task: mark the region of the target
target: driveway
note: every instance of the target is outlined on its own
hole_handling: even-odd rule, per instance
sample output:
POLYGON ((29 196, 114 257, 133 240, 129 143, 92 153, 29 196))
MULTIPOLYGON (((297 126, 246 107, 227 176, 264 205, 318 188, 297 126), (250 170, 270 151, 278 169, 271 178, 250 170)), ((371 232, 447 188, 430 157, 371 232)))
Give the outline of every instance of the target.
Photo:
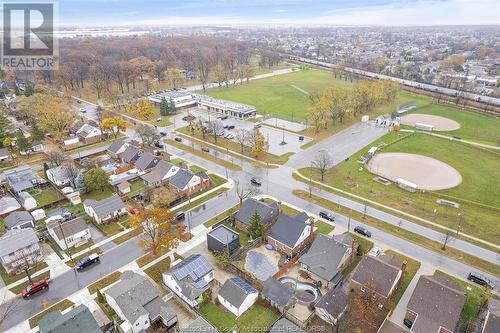
MULTIPOLYGON (((95 225, 91 224, 88 224, 90 231, 92 239, 93 240, 95 244, 97 244, 108 239, 107 238, 95 225)), ((103 252, 111 249, 115 247, 116 245, 113 241, 109 241, 105 243, 99 246, 99 247, 103 252)))

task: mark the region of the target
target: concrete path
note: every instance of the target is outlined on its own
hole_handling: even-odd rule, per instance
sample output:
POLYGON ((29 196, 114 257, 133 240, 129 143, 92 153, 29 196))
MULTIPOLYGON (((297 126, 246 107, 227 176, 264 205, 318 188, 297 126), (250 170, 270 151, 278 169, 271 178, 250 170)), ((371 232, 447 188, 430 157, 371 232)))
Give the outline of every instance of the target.
POLYGON ((435 267, 424 262, 419 269, 413 278, 411 282, 407 288, 393 312, 390 318, 394 323, 398 324, 402 324, 405 316, 406 312, 407 305, 415 288, 420 276, 423 275, 433 275, 435 271, 435 267))

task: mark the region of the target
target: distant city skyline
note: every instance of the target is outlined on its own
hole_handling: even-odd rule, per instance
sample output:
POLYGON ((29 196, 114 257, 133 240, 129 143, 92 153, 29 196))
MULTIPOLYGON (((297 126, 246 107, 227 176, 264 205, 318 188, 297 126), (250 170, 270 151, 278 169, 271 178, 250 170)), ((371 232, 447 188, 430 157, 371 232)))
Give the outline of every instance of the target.
POLYGON ((337 25, 364 26, 369 25, 388 26, 468 25, 498 25, 500 16, 500 3, 495 0, 368 0, 246 0, 141 0, 88 0, 84 1, 68 0, 59 0, 59 18, 61 27, 75 26, 79 27, 90 26, 158 26, 181 25, 337 25))

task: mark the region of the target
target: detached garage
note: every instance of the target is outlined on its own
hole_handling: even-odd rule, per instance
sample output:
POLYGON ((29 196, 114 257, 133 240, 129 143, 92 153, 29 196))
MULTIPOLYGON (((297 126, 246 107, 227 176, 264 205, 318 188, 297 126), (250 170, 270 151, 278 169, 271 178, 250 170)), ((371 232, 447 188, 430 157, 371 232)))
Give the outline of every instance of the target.
POLYGON ((240 278, 236 277, 235 278, 231 278, 226 281, 220 290, 218 296, 217 296, 220 303, 235 315, 238 317, 251 307, 256 301, 258 297, 258 293, 256 289, 240 278))
POLYGON ((207 234, 207 245, 209 250, 213 252, 220 252, 227 251, 230 253, 234 252, 240 245, 239 234, 226 226, 221 224, 212 230, 207 234))

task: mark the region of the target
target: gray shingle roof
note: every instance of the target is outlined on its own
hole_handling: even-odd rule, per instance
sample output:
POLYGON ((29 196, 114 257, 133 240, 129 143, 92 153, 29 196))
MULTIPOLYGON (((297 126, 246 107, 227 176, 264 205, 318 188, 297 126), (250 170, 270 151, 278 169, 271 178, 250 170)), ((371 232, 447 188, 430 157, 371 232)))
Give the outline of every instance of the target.
POLYGON ((459 289, 452 281, 443 276, 428 276, 422 275, 419 279, 407 306, 408 309, 418 314, 418 315, 412 327, 412 331, 416 333, 438 333, 441 326, 450 331, 454 332, 457 326, 464 305, 467 298, 466 294, 459 289))
POLYGON ((39 241, 37 236, 32 228, 25 228, 27 229, 14 230, 10 230, 5 233, 0 239, 0 257, 4 256, 17 251, 17 250, 25 248, 37 243, 39 241))
POLYGON ((10 151, 6 148, 0 148, 0 157, 9 156, 10 156, 10 151))
POLYGON ((287 319, 285 318, 281 318, 272 326, 269 332, 270 333, 289 333, 293 332, 298 333, 304 333, 305 331, 287 319))
POLYGON ((174 167, 174 165, 164 160, 160 160, 157 165, 153 168, 152 168, 150 172, 141 176, 141 180, 142 179, 149 183, 155 183, 159 182, 167 175, 170 170, 170 169, 174 167))
POLYGON ((210 235, 215 238, 221 243, 225 245, 231 243, 234 239, 239 238, 239 234, 226 226, 222 224, 221 224, 209 232, 210 235))
POLYGON ((257 292, 256 289, 240 278, 229 278, 224 284, 220 290, 219 295, 226 300, 231 304, 237 308, 239 308, 243 302, 244 302, 248 295, 252 294, 257 292))
POLYGON ((236 220, 237 220, 247 225, 250 223, 250 219, 256 210, 261 217, 262 223, 266 225, 270 224, 277 215, 279 211, 278 205, 275 203, 270 204, 251 198, 249 198, 243 202, 242 206, 235 216, 236 220))
POLYGON ((61 227, 66 238, 73 235, 85 230, 88 229, 88 226, 83 219, 77 218, 72 220, 64 222, 60 225, 58 221, 51 221, 47 223, 47 228, 51 230, 52 228, 59 240, 63 240, 64 239, 61 232, 61 227))
POLYGON ((47 171, 48 175, 50 173, 56 182, 70 182, 71 178, 68 172, 68 167, 64 165, 62 165, 54 168, 48 169, 47 171))
POLYGON ((402 266, 396 267, 378 258, 366 255, 362 259, 358 265, 351 279, 365 286, 372 283, 376 289, 376 292, 383 296, 388 297, 399 272, 402 266))
POLYGON ((168 270, 167 273, 172 275, 181 288, 182 294, 191 300, 195 300, 208 288, 208 284, 204 283, 203 277, 212 272, 214 267, 200 254, 193 254, 168 270))
POLYGON ((218 333, 218 330, 212 326, 209 322, 206 321, 203 317, 199 316, 195 320, 191 322, 189 326, 185 328, 180 330, 180 333, 193 333, 197 332, 214 333, 218 333))
POLYGON ((99 218, 103 218, 108 216, 113 213, 118 211, 124 208, 125 206, 123 202, 119 196, 115 195, 112 196, 99 201, 91 199, 84 200, 84 205, 91 206, 99 218))
POLYGON ((82 304, 69 311, 64 314, 60 312, 51 312, 41 319, 38 324, 41 333, 102 333, 101 329, 90 311, 86 306, 82 304))
POLYGON ((104 292, 114 299, 122 311, 127 320, 131 323, 134 323, 141 315, 147 315, 152 319, 156 318, 162 311, 162 307, 168 307, 166 303, 159 297, 152 283, 145 277, 132 271, 125 271, 122 274, 119 282, 104 292))
POLYGON ((294 296, 294 292, 288 288, 280 282, 271 277, 269 277, 264 283, 262 292, 262 296, 270 300, 275 304, 280 307, 286 307, 292 300, 294 296))
POLYGON ((387 318, 386 318, 381 326, 377 332, 378 333, 405 333, 409 332, 407 329, 400 326, 396 324, 387 318))
POLYGON ((305 254, 300 257, 299 262, 307 266, 309 271, 330 282, 338 273, 338 268, 344 256, 351 246, 347 246, 342 243, 338 242, 336 238, 319 234, 305 254))
POLYGON ((143 171, 154 167, 160 160, 160 158, 150 153, 143 153, 135 163, 136 168, 143 171))
POLYGON ((195 174, 189 170, 180 168, 178 171, 175 175, 170 178, 169 183, 176 187, 176 188, 181 190, 185 188, 188 184, 191 179, 195 176, 195 174))
POLYGON ((335 287, 337 288, 332 288, 325 293, 316 304, 315 307, 323 309, 333 317, 338 318, 345 310, 347 306, 348 302, 348 296, 344 288, 340 287, 335 287))
POLYGON ((111 145, 107 148, 107 152, 108 151, 115 154, 122 148, 122 146, 126 144, 123 140, 114 140, 111 145))
POLYGON ((294 217, 283 213, 279 215, 278 219, 269 232, 268 236, 289 247, 293 248, 303 232, 307 225, 306 222, 309 218, 307 214, 303 213, 299 213, 296 217, 294 217))
POLYGON ((1 198, 0 199, 0 214, 5 214, 13 211, 20 208, 21 207, 17 200, 10 196, 6 196, 1 198))
POLYGON ((4 174, 10 186, 15 192, 19 192, 27 189, 32 188, 37 185, 40 181, 40 177, 34 172, 30 166, 24 165, 26 166, 21 166, 17 168, 5 171, 4 170, 4 174))
POLYGON ((136 147, 130 145, 130 146, 127 147, 120 156, 123 161, 129 163, 134 163, 140 156, 143 152, 142 150, 136 147))
POLYGON ((32 222, 34 221, 33 217, 29 212, 25 211, 16 211, 8 215, 4 220, 5 226, 6 226, 8 230, 18 225, 23 224, 27 222, 32 222))

